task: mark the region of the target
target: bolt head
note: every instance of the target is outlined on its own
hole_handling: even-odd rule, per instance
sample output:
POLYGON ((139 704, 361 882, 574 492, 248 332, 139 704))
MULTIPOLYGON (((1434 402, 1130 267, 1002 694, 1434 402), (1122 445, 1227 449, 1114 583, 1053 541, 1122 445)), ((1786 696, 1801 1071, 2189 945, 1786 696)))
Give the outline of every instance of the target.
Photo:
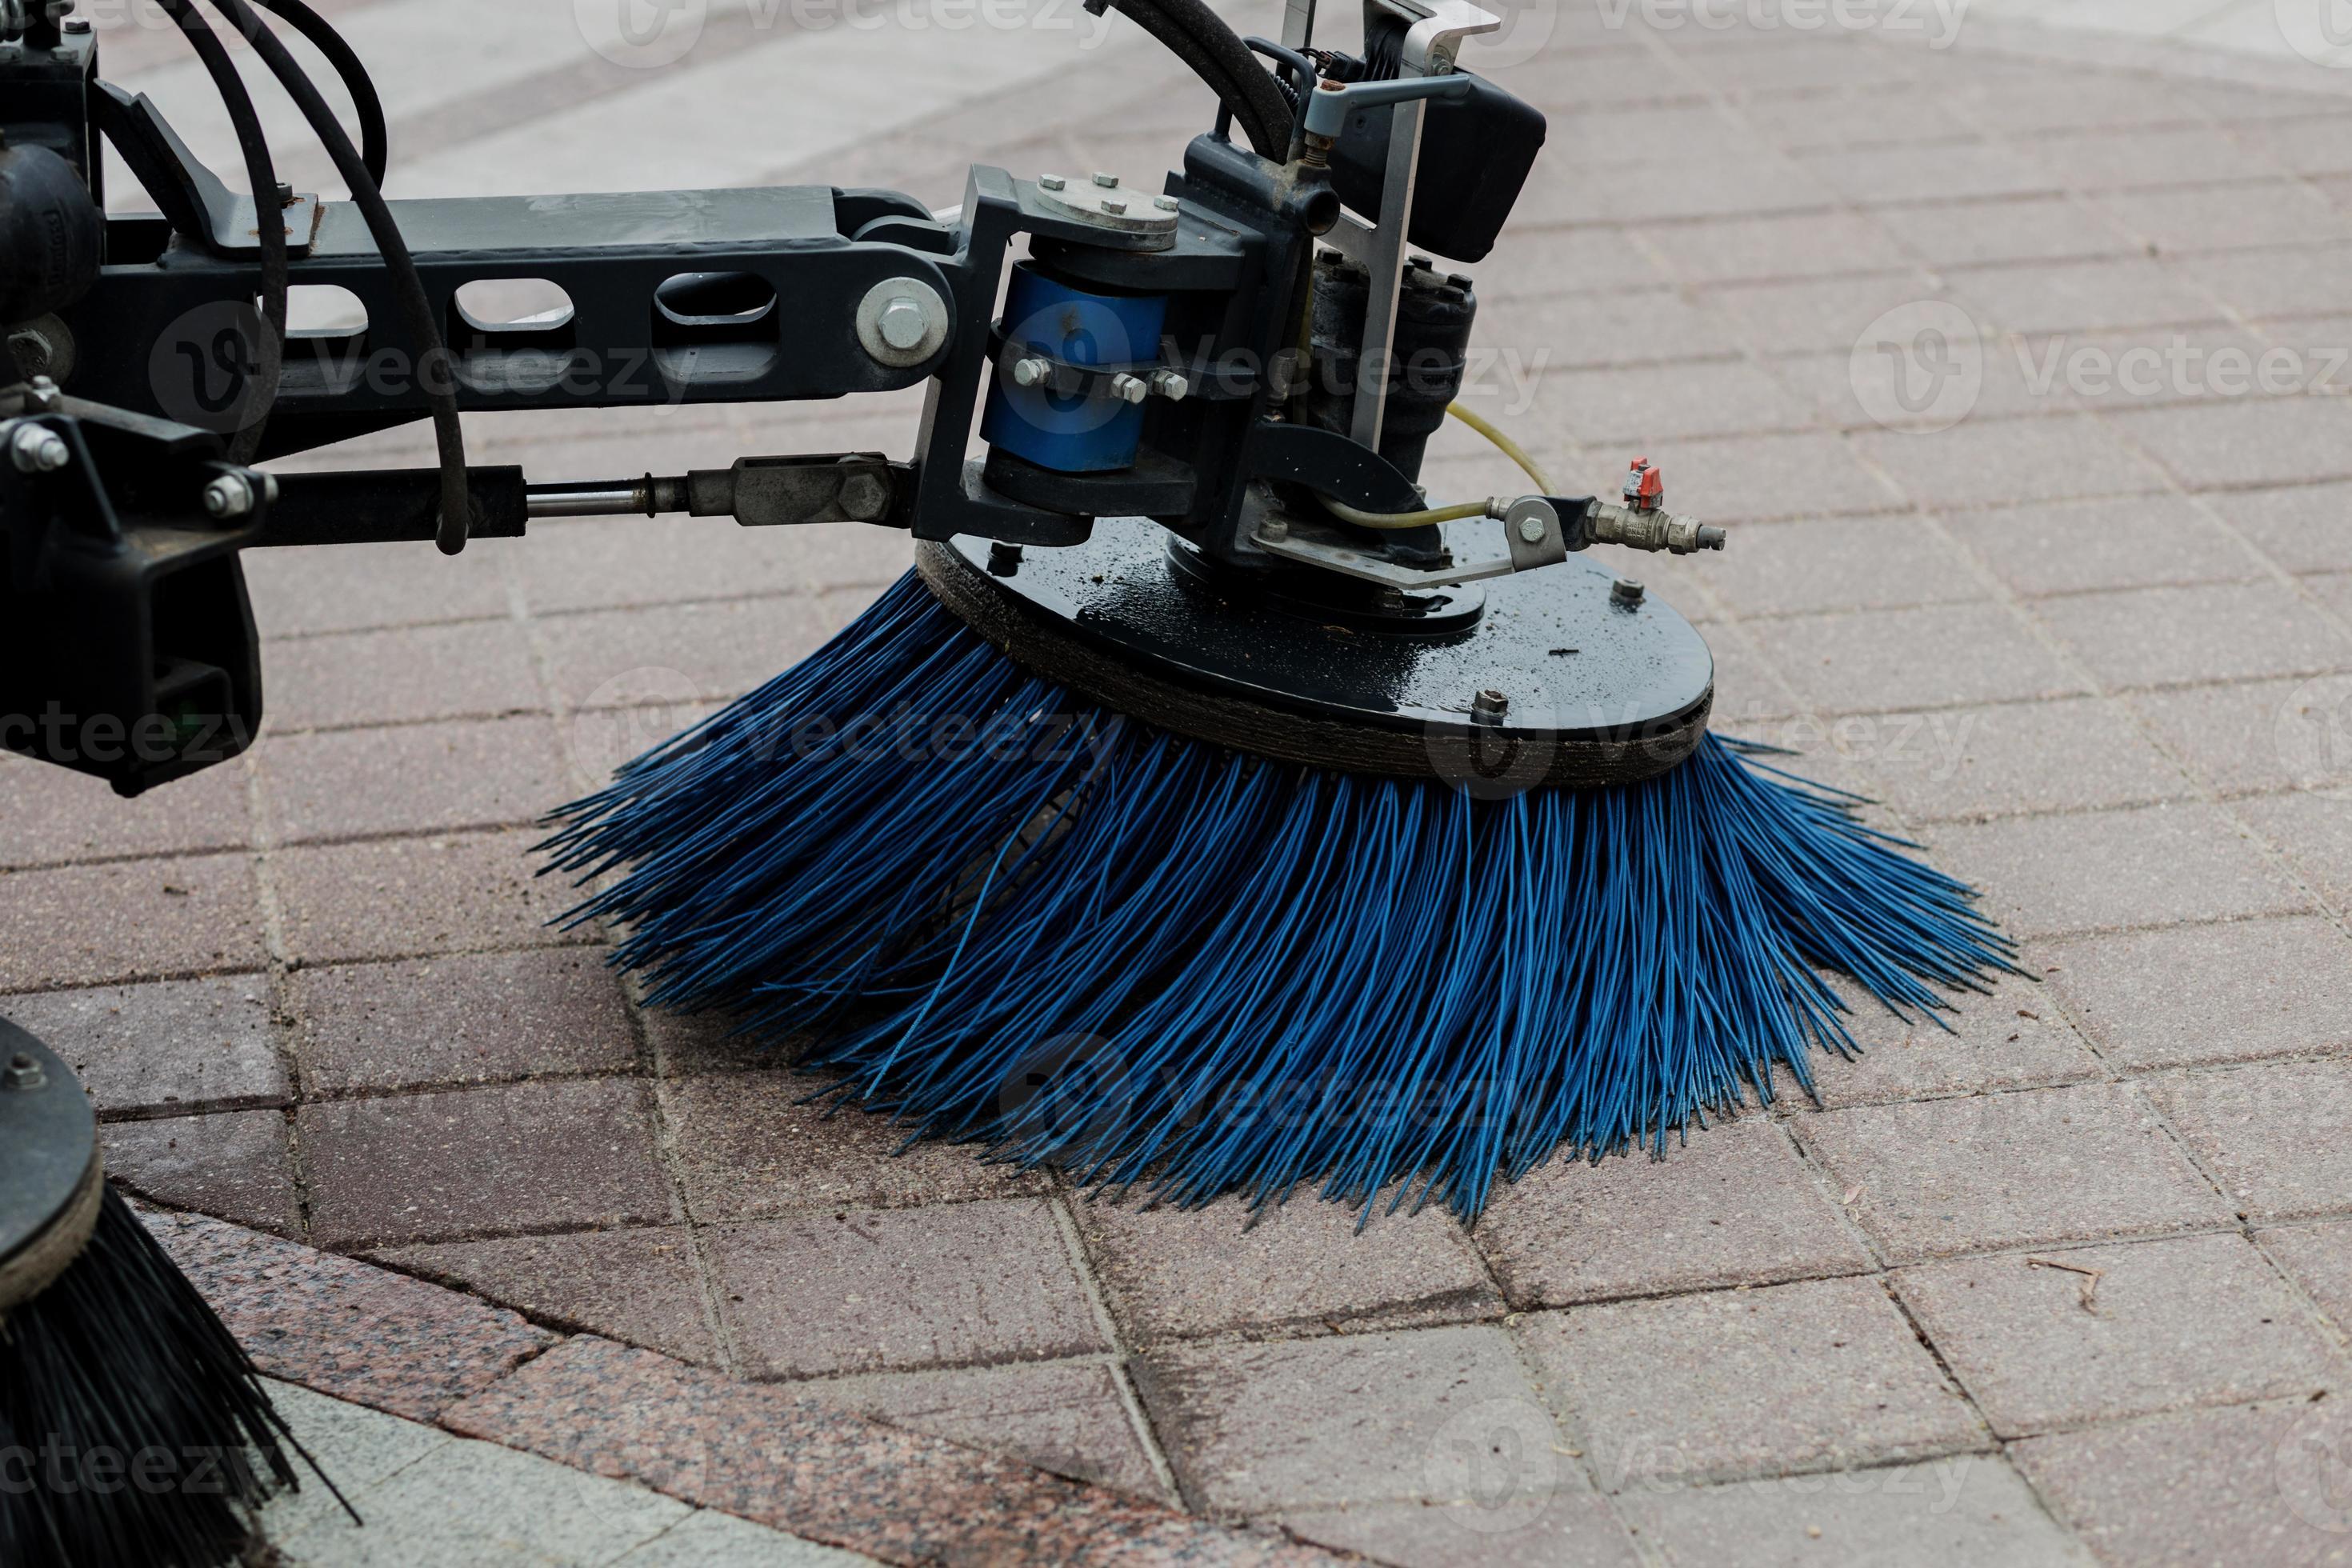
POLYGON ((887 302, 877 315, 877 327, 883 341, 898 351, 913 351, 921 345, 928 329, 928 316, 921 303, 909 296, 898 296, 887 302))
POLYGON ((1149 378, 1148 384, 1150 391, 1171 401, 1181 401, 1190 393, 1189 379, 1178 372, 1167 369, 1153 371, 1149 378))
POLYGON ((1105 213, 1114 216, 1124 215, 1128 209, 1128 203, 1122 198, 1104 198, 1099 205, 1105 213))
POLYGON ((65 467, 70 459, 70 450, 66 442, 54 432, 37 425, 26 424, 18 426, 9 444, 11 459, 19 471, 30 474, 53 473, 65 467))
POLYGON ((1153 205, 1158 210, 1165 212, 1177 212, 1181 205, 1178 197, 1168 195, 1160 195, 1153 198, 1153 205))
POLYGON ((1023 559, 1023 548, 1019 545, 1000 541, 992 542, 987 570, 992 574, 1008 577, 1016 575, 1023 559))
POLYGON ((1128 373, 1119 373, 1110 378, 1109 388, 1112 395, 1131 405, 1142 403, 1149 394, 1149 385, 1143 379, 1128 373))
POLYGON ((1525 543, 1537 544, 1542 542, 1547 531, 1546 525, 1540 518, 1530 516, 1521 518, 1517 525, 1517 531, 1520 538, 1525 543))
POLYGON ((1508 711, 1510 701, 1508 695, 1497 689, 1483 689, 1475 695, 1472 707, 1473 717, 1489 722, 1498 721, 1508 711))
POLYGON ((1066 180, 1059 174, 1042 174, 1037 181, 1038 187, 1043 190, 1057 192, 1066 189, 1066 180))
POLYGON ((77 16, 65 17, 61 25, 61 29, 66 35, 78 37, 89 34, 94 29, 90 18, 77 16))
POLYGON ((1106 188, 1116 188, 1119 184, 1119 176, 1115 174, 1097 171, 1091 177, 1095 185, 1106 188))
POLYGON ((1033 387, 1044 383, 1048 377, 1051 368, 1045 360, 1034 358, 1022 358, 1013 364, 1011 374, 1013 383, 1020 387, 1033 387))
POLYGON ((231 519, 244 516, 252 510, 256 500, 252 488, 243 478, 234 475, 219 475, 207 484, 203 493, 203 504, 207 515, 216 519, 231 519))
POLYGON ((1639 579, 1629 577, 1618 577, 1612 585, 1612 595, 1613 602, 1629 606, 1640 605, 1645 597, 1646 591, 1645 586, 1639 579))
POLYGON ((839 507, 846 516, 856 521, 871 521, 882 517, 887 510, 889 499, 888 489, 880 477, 868 471, 852 475, 844 481, 838 499, 839 507))
POLYGON ((54 412, 59 408, 61 402, 57 384, 47 374, 36 374, 27 383, 26 404, 37 411, 54 412))

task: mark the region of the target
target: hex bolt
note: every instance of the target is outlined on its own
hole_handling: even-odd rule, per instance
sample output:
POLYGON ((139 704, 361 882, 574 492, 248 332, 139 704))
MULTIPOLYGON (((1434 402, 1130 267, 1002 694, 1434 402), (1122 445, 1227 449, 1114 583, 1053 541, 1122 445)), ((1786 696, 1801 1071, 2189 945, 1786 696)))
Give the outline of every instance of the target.
POLYGON ((1547 524, 1539 516, 1529 515, 1521 517, 1517 525, 1518 537, 1525 542, 1530 544, 1538 544, 1543 542, 1547 532, 1547 524))
POLYGON ((1189 381, 1184 375, 1175 371, 1163 368, 1152 372, 1148 379, 1148 387, 1150 392, 1172 401, 1181 401, 1191 391, 1189 381))
POLYGON ((1092 181, 1097 186, 1105 188, 1116 188, 1119 184, 1119 178, 1117 174, 1097 170, 1092 175, 1092 181))
POLYGON ((921 345, 928 329, 928 317, 921 302, 909 296, 898 296, 887 301, 877 315, 877 327, 883 341, 895 349, 911 353, 921 345))
POLYGON ((1629 607, 1637 606, 1643 602, 1646 591, 1644 584, 1639 579, 1621 576, 1614 581, 1611 589, 1613 603, 1629 607))
POLYGON ((37 412, 58 412, 61 406, 61 399, 56 383, 47 375, 37 374, 27 383, 26 405, 37 412))
POLYGON ((27 423, 19 425, 9 442, 10 455, 16 468, 26 474, 52 473, 65 467, 70 459, 70 450, 66 442, 54 432, 37 425, 27 423))
POLYGON ((1475 695, 1472 706, 1472 715, 1474 721, 1489 724, 1499 724, 1509 710, 1509 699, 1507 693, 1496 689, 1483 689, 1475 695))
POLYGON ((1172 213, 1179 210, 1181 204, 1179 198, 1173 195, 1163 194, 1153 198, 1153 205, 1160 211, 1172 213))
POLYGON ((1038 187, 1045 191, 1059 192, 1066 188, 1066 181, 1062 175, 1049 174, 1041 175, 1037 181, 1038 187))
POLYGON ((1000 541, 992 542, 987 570, 992 574, 1008 578, 1016 574, 1023 559, 1023 548, 1019 545, 1000 541))
POLYGON ((1052 367, 1045 359, 1034 357, 1024 357, 1015 361, 1011 367, 1011 379, 1018 387, 1034 387, 1045 383, 1050 376, 1052 367))
POLYGON ((205 485, 202 499, 205 513, 214 519, 229 520, 243 517, 253 510, 256 499, 252 487, 241 474, 221 474, 205 485))
POLYGON ((1131 405, 1141 404, 1149 395, 1150 387, 1145 380, 1131 374, 1121 372, 1111 376, 1108 384, 1109 391, 1115 396, 1131 405))
POLYGON ((1257 531, 1263 539, 1274 542, 1281 542, 1289 538, 1290 525, 1287 519, 1277 516, 1268 516, 1261 523, 1257 531))
POLYGON ((1122 216, 1127 212, 1129 204, 1122 198, 1107 198, 1100 202, 1101 211, 1112 216, 1122 216))
POLYGON ((858 472, 845 479, 838 496, 838 503, 844 514, 854 521, 871 521, 880 519, 887 511, 890 497, 888 487, 878 475, 869 472, 858 472))
POLYGON ((17 1052, 11 1058, 5 1069, 0 1069, 0 1088, 21 1091, 43 1088, 47 1080, 39 1063, 28 1053, 17 1052))
POLYGON ((61 31, 68 36, 79 37, 92 33, 93 26, 91 18, 77 16, 65 17, 61 24, 61 31))

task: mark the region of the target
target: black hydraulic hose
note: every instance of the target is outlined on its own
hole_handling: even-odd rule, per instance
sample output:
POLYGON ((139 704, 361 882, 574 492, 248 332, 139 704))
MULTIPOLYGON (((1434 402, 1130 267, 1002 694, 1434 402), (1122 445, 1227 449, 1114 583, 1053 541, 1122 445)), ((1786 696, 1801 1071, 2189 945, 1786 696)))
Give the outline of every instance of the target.
POLYGON ((360 127, 362 158, 373 180, 381 187, 386 176, 389 156, 387 122, 382 102, 362 60, 339 32, 304 0, 251 0, 259 8, 277 15, 320 52, 336 72, 352 99, 360 127))
POLYGON ((470 531, 470 498, 461 423, 455 400, 454 369, 422 277, 383 196, 330 106, 279 38, 257 16, 246 0, 210 0, 210 4, 240 29, 310 122, 352 192, 383 258, 417 354, 415 374, 431 412, 440 465, 441 510, 436 543, 447 555, 462 552, 470 531))
POLYGON ((1110 7, 1133 19, 1185 62, 1231 111, 1253 147, 1261 156, 1281 163, 1287 159, 1292 108, 1276 79, 1259 65, 1236 33, 1202 0, 1107 0, 1110 7))
POLYGON ((248 405, 239 411, 249 419, 234 435, 227 456, 236 464, 249 464, 258 452, 282 375, 282 358, 288 321, 289 250, 274 164, 264 131, 249 94, 223 43, 190 0, 157 0, 160 6, 182 30, 215 84, 236 134, 255 202, 260 267, 263 326, 248 405))

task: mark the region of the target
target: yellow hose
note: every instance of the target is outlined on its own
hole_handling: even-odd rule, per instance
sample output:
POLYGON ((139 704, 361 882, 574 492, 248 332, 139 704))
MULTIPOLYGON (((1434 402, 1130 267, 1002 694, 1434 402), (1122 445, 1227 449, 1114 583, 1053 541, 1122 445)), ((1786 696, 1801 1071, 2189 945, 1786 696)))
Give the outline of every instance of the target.
MULTIPOLYGON (((1326 510, 1345 522, 1374 530, 1399 531, 1469 518, 1499 515, 1503 503, 1496 500, 1455 504, 1401 513, 1376 513, 1360 510, 1329 497, 1318 495, 1326 510)), ((1449 404, 1446 412, 1486 437, 1511 459, 1534 481, 1543 494, 1551 493, 1551 482, 1542 469, 1515 440, 1458 401, 1449 404)))

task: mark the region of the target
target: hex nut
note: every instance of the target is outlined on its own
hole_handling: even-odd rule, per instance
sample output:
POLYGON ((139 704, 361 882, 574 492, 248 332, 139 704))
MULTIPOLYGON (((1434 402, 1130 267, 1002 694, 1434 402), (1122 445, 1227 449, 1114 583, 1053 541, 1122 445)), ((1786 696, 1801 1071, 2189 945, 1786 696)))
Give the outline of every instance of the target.
POLYGON ((1149 395, 1150 387, 1143 379, 1129 373, 1118 373, 1109 379, 1109 389, 1113 395, 1131 405, 1141 404, 1149 395))
POLYGON ((8 443, 11 459, 19 471, 29 474, 53 473, 65 467, 70 459, 70 449, 63 439, 54 432, 36 424, 19 424, 8 443))
POLYGON ((879 363, 898 368, 915 367, 934 356, 947 342, 951 328, 948 303, 933 285, 917 277, 896 277, 878 281, 862 297, 856 313, 856 337, 866 353, 879 363))
POLYGON ((1621 576, 1613 582, 1612 589, 1612 602, 1630 607, 1638 605, 1645 599, 1646 587, 1640 579, 1621 576))
POLYGON ((921 304, 911 297, 902 296, 890 300, 883 308, 877 320, 881 335, 891 347, 903 351, 912 350, 919 346, 927 329, 927 319, 921 304))

